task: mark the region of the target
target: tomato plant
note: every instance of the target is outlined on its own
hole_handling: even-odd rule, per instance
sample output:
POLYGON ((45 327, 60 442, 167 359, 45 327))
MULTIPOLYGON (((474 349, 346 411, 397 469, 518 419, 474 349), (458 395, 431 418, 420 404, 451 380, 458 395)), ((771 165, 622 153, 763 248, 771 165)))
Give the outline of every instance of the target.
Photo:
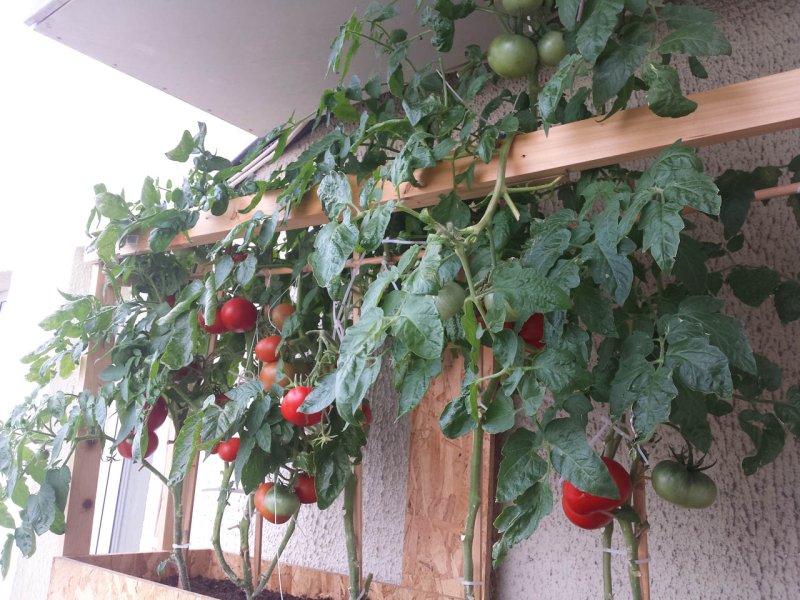
MULTIPOLYGON (((118 452, 123 458, 131 460, 133 459, 133 438, 127 438, 119 443, 117 447, 118 452)), ((159 439, 157 435, 153 430, 148 433, 148 441, 146 449, 142 456, 143 459, 148 458, 154 454, 158 447, 159 443, 159 439)))
MULTIPOLYGON (((474 598, 473 531, 482 502, 498 501, 496 565, 552 511, 554 475, 567 481, 561 503, 568 518, 581 527, 603 527, 615 514, 630 552, 636 540, 623 508, 632 484, 604 454, 627 453, 639 485, 645 457, 666 426, 702 452, 712 451, 717 436, 709 421, 730 412, 753 444, 742 470, 750 475, 774 458, 787 436, 800 430, 800 388, 791 387, 785 401, 774 398, 783 388, 779 368, 752 348, 739 321, 725 312, 729 294, 752 307, 771 297, 782 321, 798 320, 796 276, 744 263, 741 200, 774 180, 798 178, 797 164, 710 177, 692 148, 677 142, 633 171, 613 164, 545 182, 525 182, 520 165, 538 158, 519 152, 518 136, 581 119, 601 119, 625 108, 635 90, 659 117, 680 117, 693 111, 674 65, 689 61, 691 74, 704 71, 697 57, 731 53, 711 14, 680 3, 593 2, 580 17, 578 2, 507 1, 499 2, 429 2, 420 7, 421 28, 411 36, 394 20, 400 8, 372 5, 363 18, 353 15, 332 44, 330 69, 340 77, 324 94, 311 121, 316 141, 298 152, 287 149, 301 121, 290 120, 276 127, 269 176, 232 183, 258 152, 235 164, 205 148, 205 126, 184 135, 168 157, 191 165, 181 186, 147 177, 138 200, 97 187, 88 231, 109 283, 110 307, 93 296, 65 295, 66 304, 42 322, 53 338, 26 357, 30 380, 43 387, 73 372, 91 350, 115 340, 97 389, 32 396, 2 426, 0 472, 36 491, 23 502, 13 493, 14 541, 28 554, 37 533, 62 528, 69 480, 68 458, 84 438, 93 436, 111 448, 107 418, 119 418, 121 431, 141 440, 155 411, 142 406, 154 389, 166 401, 176 432, 171 472, 161 475, 173 495, 177 536, 171 558, 182 586, 189 585, 180 524, 182 483, 198 451, 218 451, 224 462, 212 546, 248 599, 262 591, 271 573, 247 580, 226 566, 218 529, 234 488, 242 490, 277 520, 295 511, 269 512, 267 478, 288 483, 302 471, 317 474, 313 489, 322 510, 343 496, 351 598, 364 597, 353 543, 354 470, 362 459, 370 417, 370 389, 385 368, 397 393, 397 418, 414 411, 442 370, 446 353, 459 354, 464 368, 460 387, 442 411, 439 426, 448 439, 471 435, 470 500, 462 538, 464 597, 474 598), (276 214, 254 210, 215 245, 170 249, 176 234, 190 232, 205 212, 224 213, 235 196, 257 196, 275 190, 276 214), (487 49, 469 45, 464 56, 451 57, 456 31, 476 10, 496 16, 498 34, 487 49), (425 209, 402 197, 439 165, 454 178, 454 187, 425 209), (496 498, 481 498, 483 439, 504 434, 496 498), (348 72, 354 54, 369 41, 387 56, 388 69, 368 81, 348 72), (325 224, 297 227, 292 213, 311 192, 319 197, 325 224), (134 231, 146 237, 150 254, 118 253, 134 231), (286 347, 254 343, 272 326, 280 332, 286 347), (603 422, 609 433, 602 443, 587 435, 587 424, 603 422), (687 223, 693 219, 721 225, 722 239, 687 223), (416 57, 420 43, 436 56, 425 66, 416 57), (527 81, 506 86, 492 73, 527 81), (441 65, 457 63, 458 73, 441 74, 441 65), (268 325, 257 333, 259 306, 268 325), (233 332, 210 342, 204 333, 233 332), (557 69, 539 70, 538 60, 557 69)), ((242 562, 248 565, 250 501, 240 527, 242 562)), ((638 562, 628 564, 635 599, 638 562)))
POLYGON ((218 456, 225 462, 233 462, 236 460, 240 446, 240 440, 238 437, 234 437, 228 440, 220 442, 216 447, 218 456))

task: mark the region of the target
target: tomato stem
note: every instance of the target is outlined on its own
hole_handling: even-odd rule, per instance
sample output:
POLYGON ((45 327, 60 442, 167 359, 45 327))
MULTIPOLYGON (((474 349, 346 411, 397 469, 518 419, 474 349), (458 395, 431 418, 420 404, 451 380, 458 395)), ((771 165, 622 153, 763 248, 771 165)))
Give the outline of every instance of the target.
POLYGON ((357 600, 361 595, 361 568, 357 548, 357 543, 354 522, 354 501, 356 493, 357 479, 355 472, 351 469, 345 484, 344 497, 344 523, 347 553, 348 559, 349 583, 349 590, 350 600, 357 600))
POLYGON ((631 588, 631 594, 632 600, 642 600, 641 585, 641 574, 638 562, 638 544, 633 531, 633 527, 631 523, 625 520, 619 519, 620 528, 622 532, 625 542, 629 565, 629 576, 631 588))
POLYGON ((470 462, 470 489, 468 510, 464 532, 462 536, 463 570, 464 594, 465 600, 474 600, 475 596, 474 589, 475 584, 474 579, 473 544, 476 517, 481 503, 482 456, 483 442, 483 429, 479 423, 473 433, 473 441, 470 462))
POLYGON ((229 580, 236 584, 240 588, 244 589, 244 581, 240 579, 227 562, 224 556, 221 545, 221 526, 225 508, 227 505, 230 493, 230 481, 234 468, 234 463, 226 463, 223 469, 217 504, 217 508, 212 531, 212 546, 219 565, 229 580))
MULTIPOLYGON (((253 593, 253 597, 257 597, 261 593, 268 582, 278 563, 281 556, 293 534, 296 526, 297 512, 300 510, 299 507, 290 520, 284 535, 268 568, 261 576, 253 593)), ((256 558, 260 561, 260 556, 256 558)))
MULTIPOLYGON (((602 563, 603 569, 604 600, 613 600, 613 589, 611 564, 612 554, 604 550, 602 563)), ((603 529, 603 543, 602 547, 605 549, 610 549, 613 535, 614 524, 613 520, 603 529)))

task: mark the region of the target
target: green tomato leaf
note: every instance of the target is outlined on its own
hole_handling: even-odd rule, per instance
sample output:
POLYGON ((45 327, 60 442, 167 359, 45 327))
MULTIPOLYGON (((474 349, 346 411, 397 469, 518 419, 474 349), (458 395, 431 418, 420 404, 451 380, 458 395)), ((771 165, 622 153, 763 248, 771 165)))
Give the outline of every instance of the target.
MULTIPOLYGON (((241 480, 243 491, 248 494, 255 490, 264 480, 268 472, 268 460, 265 451, 258 445, 254 445, 242 467, 240 480, 241 480)), ((248 438, 255 443, 257 438, 248 438)))
POLYGON ((713 440, 711 429, 708 420, 708 414, 705 398, 703 394, 691 390, 678 382, 676 386, 678 392, 672 403, 672 409, 668 420, 678 427, 681 433, 686 440, 702 452, 706 453, 710 450, 713 440))
POLYGON ((577 25, 577 19, 579 7, 581 3, 580 0, 556 0, 556 4, 558 9, 559 18, 563 26, 569 31, 574 30, 577 25))
POLYGON ((633 280, 633 269, 630 261, 625 255, 618 252, 615 248, 596 242, 585 245, 581 255, 589 264, 590 272, 595 283, 600 286, 609 293, 616 303, 620 305, 624 304, 630 292, 633 280))
POLYGON ((444 330, 432 296, 422 296, 403 294, 403 299, 396 313, 393 318, 391 326, 392 334, 406 345, 409 351, 421 358, 431 360, 440 356, 444 346, 444 330))
POLYGON ((346 174, 338 171, 331 171, 322 178, 317 190, 317 194, 321 201, 325 213, 331 221, 336 221, 339 217, 344 209, 353 201, 353 191, 349 180, 346 174))
POLYGON ((14 533, 16 545, 25 557, 30 557, 36 551, 36 543, 35 534, 31 524, 23 520, 20 526, 16 528, 14 533))
POLYGON ((679 78, 675 69, 668 65, 650 63, 642 70, 642 78, 648 87, 647 96, 647 102, 652 112, 659 116, 666 117, 680 117, 691 113, 697 108, 697 104, 683 96, 680 86, 679 78))
POLYGON ((781 323, 785 325, 796 320, 800 319, 800 282, 793 280, 785 280, 776 288, 774 296, 774 304, 781 323))
POLYGON ((513 404, 513 400, 508 396, 498 393, 493 402, 487 408, 484 414, 483 430, 490 434, 495 434, 507 431, 514 426, 516 411, 513 404))
POLYGON ((603 106, 624 88, 626 84, 643 63, 652 32, 651 26, 644 21, 634 20, 621 30, 619 44, 612 41, 598 58, 592 73, 592 93, 595 106, 603 106))
POLYGON ((800 438, 800 385, 794 384, 788 390, 784 403, 776 403, 774 406, 775 413, 782 422, 788 431, 789 431, 796 437, 800 438))
POLYGON ((469 407, 470 399, 469 387, 463 389, 461 395, 450 402, 446 405, 439 419, 440 428, 447 439, 456 439, 476 429, 477 425, 476 421, 472 418, 469 407))
POLYGON ((327 288, 341 272, 346 262, 354 252, 358 238, 358 229, 346 219, 343 223, 331 222, 325 225, 316 236, 314 245, 315 251, 309 258, 309 263, 313 270, 315 278, 319 285, 327 288))
POLYGON ((506 555, 511 547, 531 536, 538 527, 542 519, 552 511, 553 500, 549 482, 537 482, 515 500, 514 504, 506 507, 494 521, 494 527, 503 535, 494 545, 492 549, 493 564, 496 568, 506 555))
POLYGON ((643 209, 639 226, 644 232, 642 249, 650 252, 653 258, 663 272, 668 273, 672 270, 678 250, 680 239, 680 233, 684 227, 684 223, 680 213, 682 206, 667 202, 651 201, 643 209))
POLYGON ((551 456, 551 461, 555 470, 579 489, 591 494, 614 499, 619 497, 619 492, 605 465, 597 454, 590 448, 586 439, 584 426, 575 419, 567 418, 553 419, 545 428, 544 435, 548 443, 552 445, 551 456))
POLYGON ((579 317, 589 330, 605 337, 617 337, 617 333, 611 303, 603 293, 585 280, 573 293, 573 301, 579 317))
POLYGON ((529 237, 526 241, 520 260, 523 266, 545 272, 552 268, 562 256, 569 246, 571 238, 569 225, 574 223, 576 218, 575 213, 570 210, 561 210, 540 221, 535 221, 531 224, 529 237))
POLYGON ((25 510, 27 519, 33 529, 37 535, 42 535, 49 530, 52 523, 55 517, 56 507, 56 501, 55 492, 51 486, 46 483, 40 487, 38 492, 29 496, 25 510))
POLYGON ((587 0, 582 22, 577 32, 576 39, 577 46, 583 56, 590 64, 594 64, 598 57, 604 49, 609 39, 616 28, 618 16, 624 10, 624 0, 587 0))
POLYGON ((194 412, 189 415, 177 435, 174 443, 170 473, 168 478, 170 487, 182 481, 188 473, 196 457, 202 424, 202 412, 194 412))
POLYGON ((247 258, 243 261, 237 264, 235 275, 236 280, 239 285, 245 287, 252 281, 255 276, 258 262, 254 253, 248 253, 247 258))
POLYGON ((541 437, 533 432, 523 428, 515 431, 510 435, 503 446, 502 451, 503 458, 500 464, 498 475, 496 497, 496 502, 507 502, 515 499, 547 475, 548 471, 547 463, 537 454, 541 444, 541 437))
POLYGON ((729 399, 732 394, 732 382, 728 359, 719 348, 711 345, 700 325, 682 320, 678 317, 672 317, 665 326, 667 346, 664 365, 675 371, 683 382, 691 389, 706 393, 714 393, 729 399))
POLYGON ((732 51, 731 45, 722 33, 714 26, 708 23, 695 22, 690 24, 683 24, 663 39, 658 49, 659 54, 686 54, 692 56, 705 56, 730 55, 732 51))
POLYGON ((638 439, 646 441, 651 439, 659 425, 669 420, 672 403, 678 392, 673 382, 672 370, 662 367, 656 370, 650 369, 645 379, 636 382, 636 386, 631 391, 637 394, 632 411, 635 431, 638 439))
POLYGON ((329 443, 316 450, 314 456, 317 469, 315 480, 315 485, 318 501, 318 506, 322 511, 332 505, 344 488, 347 478, 351 475, 350 460, 347 454, 339 444, 329 443))
POLYGON ((546 134, 550 125, 557 122, 556 112, 560 101, 565 91, 571 88, 578 66, 583 63, 583 58, 578 54, 571 54, 564 57, 559 64, 557 69, 539 93, 538 102, 538 108, 542 121, 543 128, 546 134))
POLYGON ((737 298, 746 304, 755 307, 760 306, 777 288, 781 280, 780 274, 766 267, 754 267, 737 265, 730 272, 726 281, 737 298))
POLYGON ((760 468, 772 462, 781 452, 785 443, 785 432, 779 420, 773 413, 763 413, 753 410, 746 410, 738 413, 738 420, 741 428, 751 440, 754 446, 754 451, 742 460, 742 467, 745 475, 752 475, 760 468))
POLYGON ((191 133, 187 129, 183 133, 180 141, 176 147, 166 153, 166 157, 172 161, 181 162, 186 162, 189 158, 195 146, 195 142, 191 133))
POLYGON ((0 554, 0 572, 4 580, 7 577, 11 563, 12 557, 12 551, 15 538, 13 534, 8 534, 2 550, 2 554, 0 554))
POLYGON ((518 311, 520 320, 525 319, 537 312, 547 313, 556 310, 571 308, 571 302, 569 296, 557 285, 543 276, 540 271, 525 267, 517 261, 507 261, 499 265, 492 274, 492 284, 495 292, 502 294, 506 301, 518 311))
POLYGON ((323 410, 335 402, 335 398, 336 373, 330 373, 318 379, 312 390, 305 399, 302 405, 298 408, 298 412, 305 413, 315 413, 323 410))
POLYGON ((424 359, 408 354, 407 365, 402 371, 404 375, 399 381, 395 381, 395 386, 399 394, 398 403, 398 418, 417 407, 429 388, 430 383, 441 371, 441 356, 431 359, 424 359))
POLYGON ((395 205, 391 201, 380 205, 367 213, 362 223, 359 235, 359 244, 365 251, 370 252, 378 248, 382 243, 386 229, 390 221, 395 205))

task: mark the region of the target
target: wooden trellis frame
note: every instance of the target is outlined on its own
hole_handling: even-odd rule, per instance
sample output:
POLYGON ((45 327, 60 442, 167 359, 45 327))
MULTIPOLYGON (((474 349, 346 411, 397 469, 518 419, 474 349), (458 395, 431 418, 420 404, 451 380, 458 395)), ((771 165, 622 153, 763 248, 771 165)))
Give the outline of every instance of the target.
MULTIPOLYGON (((800 69, 703 92, 689 96, 699 105, 695 113, 679 119, 658 118, 645 107, 622 111, 604 121, 588 120, 551 128, 549 136, 540 131, 515 137, 507 165, 508 184, 541 180, 568 173, 654 155, 679 139, 694 147, 703 146, 800 127, 800 69)), ((453 522, 441 519, 442 515, 418 515, 419 504, 408 502, 404 542, 403 576, 400 586, 377 585, 378 598, 444 598, 460 596, 460 561, 446 555, 460 554, 460 534, 464 511, 454 510, 453 522), (446 545, 437 552, 432 543, 438 542, 446 545)), ((448 375, 456 382, 459 367, 449 364, 413 416, 410 462, 432 456, 443 458, 438 465, 426 465, 433 477, 420 477, 416 469, 410 470, 408 498, 423 492, 427 505, 435 508, 457 499, 458 478, 447 478, 447 471, 457 473, 469 450, 460 440, 447 440, 432 429, 444 402, 449 401, 454 383, 447 384, 448 375)), ((83 443, 75 453, 75 462, 81 469, 74 476, 68 505, 64 552, 65 557, 88 553, 96 490, 96 465, 100 459, 98 451, 83 443)), ((218 242, 235 226, 250 219, 251 215, 237 212, 250 203, 250 196, 232 200, 227 214, 217 217, 205 213, 187 236, 179 235, 169 244, 172 249, 218 242)), ((445 163, 418 174, 423 187, 401 186, 400 199, 415 209, 436 204, 441 194, 454 190, 452 163, 445 163)), ((323 224, 327 221, 317 196, 313 192, 282 222, 281 229, 300 229, 323 224)), ((491 518, 485 501, 477 528, 476 571, 488 585, 490 569, 491 518)), ((464 200, 482 197, 494 186, 497 164, 495 159, 487 164, 476 164, 473 188, 455 188, 464 200)), ((298 585, 292 593, 337 593, 329 587, 336 576, 299 568, 309 581, 298 585)), ((84 387, 95 388, 102 365, 97 351, 84 362, 81 382, 84 387)), ((484 462, 489 476, 483 487, 484 498, 491 497, 493 450, 490 437, 484 447, 484 462)), ((277 191, 266 193, 256 209, 271 215, 276 209, 277 191)), ((123 255, 148 252, 146 235, 121 249, 123 255)), ((798 192, 796 184, 762 192, 756 200, 798 192)), ((383 189, 383 201, 396 199, 396 191, 388 185, 383 189)), ((488 599, 487 584, 478 590, 480 598, 488 599)), ((455 172, 465 169, 469 163, 457 160, 455 172)), ((100 279, 94 289, 100 297, 103 290, 100 279)))

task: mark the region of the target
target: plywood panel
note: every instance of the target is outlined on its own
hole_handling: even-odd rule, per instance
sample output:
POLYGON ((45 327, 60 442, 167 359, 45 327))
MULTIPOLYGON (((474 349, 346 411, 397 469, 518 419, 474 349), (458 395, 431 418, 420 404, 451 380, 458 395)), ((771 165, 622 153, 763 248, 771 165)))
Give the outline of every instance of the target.
MULTIPOLYGON (((114 598, 118 600, 153 600, 157 599, 176 600, 207 598, 203 595, 182 591, 159 583, 155 567, 169 555, 165 552, 150 553, 94 555, 71 558, 56 558, 53 565, 48 600, 79 600, 99 598, 114 598)), ((285 564, 280 566, 280 577, 276 569, 267 587, 274 590, 282 589, 285 593, 313 596, 329 596, 335 600, 346 600, 348 596, 347 576, 285 564)), ((442 600, 443 596, 435 593, 425 593, 385 583, 373 582, 369 595, 370 600, 442 600)), ((188 561, 191 570, 206 577, 220 579, 225 577, 210 550, 189 551, 188 561)), ((226 555, 227 560, 238 573, 240 569, 239 556, 226 555)))
MULTIPOLYGON (((423 592, 436 594, 441 598, 449 597, 458 598, 463 597, 462 574, 463 569, 461 536, 468 507, 469 485, 469 465, 472 442, 471 434, 455 440, 445 439, 439 428, 439 417, 445 405, 460 394, 463 371, 463 360, 446 352, 443 360, 442 374, 433 380, 427 394, 413 413, 409 455, 408 485, 401 585, 423 592)), ((493 451, 491 436, 484 436, 484 479, 482 507, 477 519, 474 541, 475 574, 479 577, 486 573, 485 565, 488 560, 488 526, 491 501, 487 502, 487 473, 493 451)), ((477 586, 476 598, 488 597, 484 592, 485 586, 477 586)))
MULTIPOLYGON (((645 107, 622 111, 604 121, 591 119, 551 128, 549 134, 539 131, 517 136, 511 150, 507 167, 507 181, 512 184, 550 178, 563 174, 653 155, 680 139, 691 146, 698 147, 787 129, 800 127, 800 69, 786 72, 690 95, 699 107, 693 114, 677 119, 657 117, 645 107)), ((204 212, 197 226, 190 231, 190 240, 179 234, 170 246, 176 248, 213 243, 223 238, 232 227, 249 219, 252 213, 243 215, 237 211, 249 204, 250 196, 232 200, 227 214, 217 217, 204 212)), ((401 186, 400 195, 405 204, 414 209, 437 204, 440 194, 453 190, 453 169, 448 161, 420 174, 424 187, 401 186)), ((297 229, 325 223, 327 219, 322 211, 318 197, 313 192, 292 214, 282 229, 297 229)), ((495 158, 487 164, 476 163, 473 187, 468 190, 462 186, 457 189, 465 199, 482 197, 494 186, 498 164, 495 158)), ((276 211, 277 190, 265 193, 257 209, 269 215, 276 211)), ((147 236, 143 235, 121 250, 124 255, 147 251, 147 236)), ((387 185, 382 193, 385 201, 396 198, 395 190, 387 185)), ((457 161, 456 171, 465 169, 469 162, 457 161)))

